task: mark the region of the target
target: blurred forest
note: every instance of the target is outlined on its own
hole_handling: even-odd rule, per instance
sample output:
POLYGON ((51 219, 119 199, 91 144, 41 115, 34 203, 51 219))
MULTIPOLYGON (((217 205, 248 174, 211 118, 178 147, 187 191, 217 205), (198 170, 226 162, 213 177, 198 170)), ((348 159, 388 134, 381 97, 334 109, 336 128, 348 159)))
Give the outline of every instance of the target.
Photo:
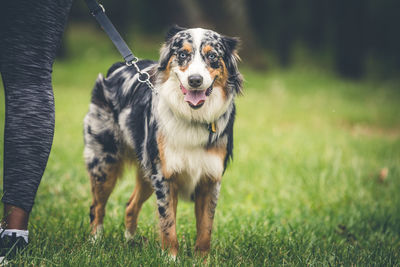
MULTIPOLYGON (((176 24, 186 27, 207 27, 231 36, 237 36, 242 39, 241 56, 246 64, 257 69, 265 69, 276 66, 288 67, 293 64, 295 51, 300 46, 311 60, 317 62, 327 58, 323 64, 327 64, 342 76, 357 79, 373 72, 385 77, 393 77, 400 72, 400 0, 394 0, 278 0, 153 0, 149 1, 131 0, 102 0, 101 3, 105 6, 107 14, 123 36, 130 32, 145 35, 163 34, 171 24, 176 24)), ((83 0, 75 0, 69 20, 80 23, 96 23, 90 15, 83 0)))

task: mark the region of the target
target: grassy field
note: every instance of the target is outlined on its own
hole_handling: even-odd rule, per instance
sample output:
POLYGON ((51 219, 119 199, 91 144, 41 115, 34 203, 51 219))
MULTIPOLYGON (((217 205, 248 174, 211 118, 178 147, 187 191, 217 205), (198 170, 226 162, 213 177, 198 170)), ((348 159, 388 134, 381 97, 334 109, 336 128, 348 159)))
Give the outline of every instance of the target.
MULTIPOLYGON (((400 266, 400 87, 395 82, 357 81, 344 81, 322 68, 298 66, 287 71, 274 70, 264 73, 258 73, 246 68, 242 68, 245 77, 244 96, 237 99, 238 114, 235 129, 234 160, 226 172, 216 213, 211 253, 208 260, 209 265, 260 266, 324 266, 341 265, 400 266)), ((108 202, 104 238, 93 245, 89 237, 89 206, 91 201, 90 188, 83 161, 82 121, 88 108, 91 88, 98 73, 104 73, 111 64, 120 59, 106 38, 87 29, 72 29, 68 37, 70 59, 56 62, 54 69, 54 83, 56 106, 56 129, 53 148, 37 197, 30 221, 30 248, 14 260, 15 264, 34 266, 158 266, 166 264, 188 266, 201 265, 203 261, 194 255, 195 225, 193 204, 181 202, 178 207, 178 237, 180 244, 179 261, 175 264, 162 255, 159 243, 155 200, 154 196, 144 205, 139 221, 138 236, 147 236, 148 242, 133 247, 125 243, 123 237, 124 226, 123 222, 124 208, 134 186, 133 170, 127 170, 108 202)), ((138 55, 155 59, 161 38, 133 40, 133 47, 138 55)), ((0 128, 4 123, 4 92, 0 89, 0 128)))

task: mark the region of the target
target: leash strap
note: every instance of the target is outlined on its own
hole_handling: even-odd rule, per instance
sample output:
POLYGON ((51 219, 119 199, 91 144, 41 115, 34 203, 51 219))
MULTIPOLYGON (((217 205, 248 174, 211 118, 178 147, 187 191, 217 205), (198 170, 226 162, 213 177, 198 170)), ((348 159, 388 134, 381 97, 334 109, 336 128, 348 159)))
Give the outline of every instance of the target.
POLYGON ((114 26, 106 15, 104 7, 102 5, 98 4, 96 0, 85 0, 86 3, 91 13, 112 41, 126 62, 132 62, 135 58, 132 52, 122 38, 114 26))
POLYGON ((129 48, 105 13, 104 7, 95 0, 85 0, 86 3, 91 13, 112 41, 124 59, 127 66, 131 66, 133 65, 136 70, 139 74, 138 81, 142 83, 146 83, 150 87, 155 94, 156 92, 153 85, 150 81, 150 76, 148 72, 142 71, 140 69, 136 63, 138 62, 138 58, 134 56, 132 52, 129 48))

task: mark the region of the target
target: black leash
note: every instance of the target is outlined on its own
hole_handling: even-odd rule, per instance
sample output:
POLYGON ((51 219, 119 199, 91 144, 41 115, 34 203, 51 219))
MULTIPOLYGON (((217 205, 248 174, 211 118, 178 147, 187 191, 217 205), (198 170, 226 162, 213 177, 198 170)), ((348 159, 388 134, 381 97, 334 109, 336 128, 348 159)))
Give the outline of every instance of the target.
POLYGON ((95 0, 85 0, 86 3, 89 9, 91 14, 95 17, 97 21, 112 41, 124 59, 127 66, 134 66, 139 75, 137 80, 142 83, 145 83, 152 89, 153 93, 157 93, 153 85, 150 80, 150 76, 148 72, 144 71, 141 71, 137 64, 139 59, 135 56, 134 56, 132 52, 129 48, 107 16, 106 16, 104 7, 95 0))

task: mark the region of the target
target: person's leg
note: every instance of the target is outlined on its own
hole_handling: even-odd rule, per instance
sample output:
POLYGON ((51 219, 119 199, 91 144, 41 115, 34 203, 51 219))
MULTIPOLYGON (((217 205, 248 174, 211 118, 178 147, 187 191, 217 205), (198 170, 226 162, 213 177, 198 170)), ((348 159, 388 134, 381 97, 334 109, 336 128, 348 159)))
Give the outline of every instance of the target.
POLYGON ((25 211, 25 210, 13 205, 4 204, 4 216, 2 224, 2 228, 3 227, 10 229, 27 230, 29 218, 29 213, 25 211))
POLYGON ((2 25, 0 55, 0 67, 5 91, 6 113, 4 136, 4 167, 3 188, 4 218, 5 228, 12 229, 27 229, 29 216, 40 181, 46 166, 52 143, 54 128, 54 105, 51 78, 52 67, 64 28, 72 0, 45 0, 39 1, 19 0, 17 1, 5 1, 0 8, 3 12, 0 20, 2 25))

